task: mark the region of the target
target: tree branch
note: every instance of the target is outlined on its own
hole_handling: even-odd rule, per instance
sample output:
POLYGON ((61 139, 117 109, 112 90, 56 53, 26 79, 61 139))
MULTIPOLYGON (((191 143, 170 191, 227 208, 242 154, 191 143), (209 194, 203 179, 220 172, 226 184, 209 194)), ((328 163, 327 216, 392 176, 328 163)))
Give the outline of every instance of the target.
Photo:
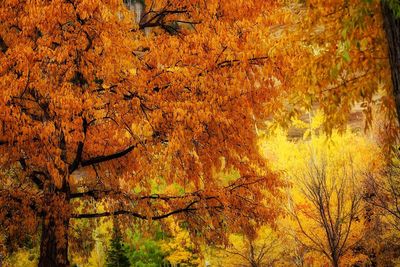
MULTIPOLYGON (((94 189, 88 191, 82 192, 78 192, 70 194, 70 198, 72 199, 76 198, 91 197, 96 199, 100 197, 102 195, 108 194, 119 195, 123 197, 133 201, 149 199, 157 199, 165 201, 167 201, 175 199, 182 199, 190 197, 197 197, 201 198, 201 190, 186 194, 178 196, 172 196, 159 194, 155 194, 135 197, 136 196, 131 196, 127 193, 126 192, 116 191, 112 189, 94 189)), ((207 200, 214 198, 217 198, 214 196, 210 196, 203 198, 207 200)))
POLYGON ((87 160, 83 160, 81 163, 82 168, 83 167, 92 165, 96 164, 101 163, 115 159, 121 158, 129 153, 135 148, 139 145, 137 144, 135 144, 119 152, 113 154, 100 156, 92 158, 87 160))
POLYGON ((39 177, 38 179, 38 175, 39 175, 43 174, 38 172, 33 172, 29 177, 33 183, 34 182, 37 185, 39 189, 43 189, 44 187, 44 183, 39 177))
MULTIPOLYGON (((76 155, 76 156, 73 162, 69 167, 69 173, 71 173, 77 169, 82 160, 82 157, 84 145, 84 141, 80 141, 78 144, 76 155)), ((84 137, 85 139, 86 135, 88 124, 85 118, 84 117, 82 125, 83 129, 84 137)))
MULTIPOLYGON (((44 187, 44 182, 37 176, 41 175, 45 176, 45 174, 41 172, 35 171, 34 171, 28 176, 33 183, 37 185, 39 189, 43 189, 44 187)), ((21 158, 19 161, 20 165, 21 163, 22 170, 27 170, 27 166, 26 162, 24 158, 21 158)))
POLYGON ((160 215, 153 216, 149 217, 138 213, 136 212, 124 210, 120 210, 112 212, 95 213, 87 214, 74 214, 70 217, 77 219, 90 218, 98 218, 111 216, 118 215, 127 215, 142 219, 151 220, 158 220, 166 218, 172 215, 181 213, 186 212, 194 211, 198 209, 190 207, 199 201, 197 200, 190 203, 184 208, 179 209, 160 215))
POLYGON ((0 36, 0 50, 2 53, 6 53, 6 52, 8 49, 8 47, 3 38, 0 36))
POLYGON ((70 195, 70 199, 79 198, 88 197, 92 197, 96 199, 102 194, 107 194, 113 192, 113 190, 101 190, 93 189, 95 190, 90 190, 85 192, 81 192, 71 193, 70 195))

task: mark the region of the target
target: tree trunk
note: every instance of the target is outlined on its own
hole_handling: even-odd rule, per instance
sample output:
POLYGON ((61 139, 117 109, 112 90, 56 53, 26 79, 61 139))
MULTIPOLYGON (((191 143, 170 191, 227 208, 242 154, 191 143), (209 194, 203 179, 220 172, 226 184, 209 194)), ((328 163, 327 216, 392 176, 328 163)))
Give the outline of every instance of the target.
POLYGON ((332 261, 332 266, 335 267, 339 267, 339 257, 335 256, 333 256, 332 261))
POLYGON ((391 75, 392 79, 393 91, 396 107, 398 120, 400 124, 400 19, 395 17, 395 13, 391 9, 386 1, 382 0, 381 3, 382 12, 384 23, 384 27, 386 34, 388 43, 389 53, 389 59, 391 67, 391 75))
POLYGON ((68 231, 69 223, 68 202, 65 195, 53 193, 51 194, 47 194, 46 201, 47 206, 46 215, 43 219, 40 250, 39 267, 69 267, 68 254, 68 231))

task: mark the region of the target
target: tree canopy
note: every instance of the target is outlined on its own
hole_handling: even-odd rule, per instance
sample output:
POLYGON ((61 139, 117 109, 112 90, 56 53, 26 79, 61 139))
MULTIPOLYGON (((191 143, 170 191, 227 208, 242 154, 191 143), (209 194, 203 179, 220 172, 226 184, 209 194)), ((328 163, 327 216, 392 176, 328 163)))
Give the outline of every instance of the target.
POLYGON ((1 176, 11 182, 1 195, 2 206, 11 207, 2 209, 7 234, 20 234, 18 222, 27 226, 25 231, 35 231, 38 223, 42 223, 41 266, 67 266, 68 227, 72 218, 90 218, 123 214, 145 219, 161 219, 173 214, 184 216, 191 226, 205 234, 226 224, 236 227, 243 226, 248 216, 254 219, 275 217, 274 209, 259 204, 262 198, 261 189, 268 187, 271 191, 279 184, 278 179, 268 171, 262 168, 265 164, 257 152, 255 122, 267 119, 264 103, 273 97, 276 90, 270 77, 282 77, 281 61, 265 56, 263 37, 258 31, 245 32, 251 24, 251 17, 256 18, 274 6, 268 2, 250 1, 241 8, 231 4, 219 6, 218 2, 184 1, 175 2, 158 1, 148 15, 147 27, 155 27, 154 31, 149 38, 134 24, 133 16, 121 1, 4 1, 0 10, 2 50, 1 57, 1 118, 0 141, 2 170, 11 170, 13 175, 5 173, 1 176), (87 197, 100 200, 107 196, 107 211, 97 212, 87 207, 78 212, 76 199, 87 197), (178 35, 171 35, 164 31, 168 20, 183 21, 189 25, 200 21, 195 30, 185 29, 178 35), (215 173, 223 168, 238 170, 241 176, 230 184, 224 184, 216 179, 215 173), (178 185, 180 190, 161 195, 151 190, 152 180, 178 185))

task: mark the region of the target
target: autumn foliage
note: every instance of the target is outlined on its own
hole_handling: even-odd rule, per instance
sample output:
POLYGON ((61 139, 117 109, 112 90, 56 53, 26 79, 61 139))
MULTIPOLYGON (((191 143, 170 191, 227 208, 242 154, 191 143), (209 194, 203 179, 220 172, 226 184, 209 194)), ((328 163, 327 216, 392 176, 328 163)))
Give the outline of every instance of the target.
MULTIPOLYGON (((186 219, 193 229, 199 229, 205 236, 224 225, 235 228, 243 226, 248 219, 273 219, 275 215, 273 207, 260 205, 262 188, 274 189, 279 181, 265 169, 261 169, 264 164, 257 151, 255 123, 268 117, 264 105, 275 93, 275 87, 268 76, 282 77, 281 61, 265 56, 259 31, 245 31, 252 23, 247 19, 238 20, 237 8, 230 5, 220 6, 215 2, 180 1, 176 4, 160 1, 153 8, 154 14, 165 12, 168 20, 203 21, 193 30, 184 30, 178 35, 170 35, 160 26, 148 37, 134 24, 133 15, 120 1, 6 1, 1 3, 0 16, 3 48, 0 56, 1 66, 1 117, 0 142, 2 170, 12 171, 14 175, 2 174, 3 179, 9 181, 1 196, 3 218, 8 240, 18 240, 19 228, 33 233, 41 223, 42 234, 40 266, 67 266, 68 228, 74 218, 88 218, 124 214, 140 218, 160 219, 176 213, 186 219), (90 198, 98 201, 107 199, 106 212, 96 212, 95 207, 78 208, 80 204, 75 199, 90 198), (224 169, 238 170, 241 176, 231 183, 223 185, 213 173, 224 169), (162 195, 150 188, 153 180, 176 184, 180 190, 168 192, 162 195)), ((273 7, 269 2, 250 4, 241 11, 255 18, 273 7)))
POLYGON ((288 125, 291 119, 318 107, 326 113, 321 127, 330 134, 337 125, 343 128, 354 104, 361 102, 366 118, 367 129, 372 125, 373 103, 384 111, 387 140, 394 140, 397 134, 396 121, 387 65, 385 37, 380 25, 382 20, 378 1, 309 1, 302 3, 282 1, 161 0, 144 2, 144 13, 133 12, 122 0, 34 0, 3 0, 0 5, 0 209, 1 253, 8 254, 40 233, 40 253, 39 266, 69 266, 69 249, 80 250, 79 238, 72 231, 84 222, 90 225, 97 218, 109 217, 120 218, 122 226, 129 226, 133 219, 154 221, 173 216, 178 222, 184 222, 192 240, 218 244, 228 244, 230 232, 240 232, 254 241, 261 223, 273 225, 282 210, 278 205, 283 195, 281 188, 287 185, 261 154, 259 147, 260 130, 265 131, 266 121, 273 119, 283 125, 288 125))

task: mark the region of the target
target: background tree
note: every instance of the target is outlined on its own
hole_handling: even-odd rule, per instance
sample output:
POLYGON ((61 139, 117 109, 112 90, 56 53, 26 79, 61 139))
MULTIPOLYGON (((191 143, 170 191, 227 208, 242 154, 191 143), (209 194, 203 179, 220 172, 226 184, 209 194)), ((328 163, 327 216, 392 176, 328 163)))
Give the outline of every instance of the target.
POLYGON ((398 1, 388 0, 382 0, 381 3, 382 14, 384 22, 383 24, 386 34, 388 45, 388 50, 389 60, 391 67, 391 76, 392 80, 393 94, 396 106, 398 122, 400 123, 400 69, 399 71, 400 60, 400 5, 398 1))
POLYGON ((366 254, 359 253, 355 254, 352 250, 365 235, 367 221, 364 216, 363 187, 364 174, 366 170, 377 174, 384 164, 379 148, 369 139, 359 134, 348 132, 341 134, 333 133, 329 139, 321 133, 323 121, 321 113, 317 112, 310 122, 295 121, 294 125, 306 129, 303 140, 288 141, 285 133, 279 133, 264 140, 262 146, 267 158, 272 162, 273 168, 280 171, 287 180, 287 201, 284 205, 291 219, 281 222, 280 232, 286 232, 288 248, 293 256, 285 260, 290 264, 303 264, 313 266, 320 266, 324 264, 338 264, 337 260, 342 256, 342 264, 348 264, 366 261, 366 254), (297 252, 292 248, 298 247, 297 252), (295 258, 300 260, 295 262, 295 258))
POLYGON ((348 173, 345 167, 336 166, 341 169, 335 175, 336 177, 329 178, 326 162, 318 163, 312 162, 307 176, 303 178, 303 194, 307 200, 312 205, 309 207, 305 206, 301 208, 297 208, 293 213, 302 234, 310 241, 309 246, 325 255, 330 261, 333 266, 337 267, 345 254, 358 239, 354 240, 354 227, 359 222, 362 194, 356 186, 355 177, 348 173), (316 223, 317 227, 309 227, 305 225, 304 221, 316 223), (305 216, 307 219, 300 217, 305 216))
POLYGON ((387 220, 395 230, 400 231, 400 161, 399 152, 396 148, 393 154, 393 158, 389 159, 389 163, 381 173, 367 173, 366 181, 365 198, 367 202, 380 209, 383 213, 387 220))
POLYGON ((166 233, 163 239, 160 243, 161 250, 162 250, 165 256, 165 261, 174 266, 176 265, 193 266, 201 266, 200 251, 200 246, 198 246, 193 242, 189 232, 184 226, 184 222, 178 223, 169 218, 168 223, 168 233, 166 233))
POLYGON ((263 226, 258 229, 257 234, 252 236, 248 235, 232 234, 230 237, 230 245, 225 248, 218 248, 222 251, 220 257, 224 259, 224 264, 234 266, 248 266, 255 267, 278 266, 280 261, 284 255, 284 236, 278 236, 278 233, 273 229, 267 226, 263 226))
POLYGON ((109 250, 107 254, 106 266, 109 267, 126 267, 130 266, 130 262, 127 256, 126 255, 126 250, 122 241, 122 239, 121 232, 116 229, 114 229, 114 235, 111 241, 111 244, 109 250))

